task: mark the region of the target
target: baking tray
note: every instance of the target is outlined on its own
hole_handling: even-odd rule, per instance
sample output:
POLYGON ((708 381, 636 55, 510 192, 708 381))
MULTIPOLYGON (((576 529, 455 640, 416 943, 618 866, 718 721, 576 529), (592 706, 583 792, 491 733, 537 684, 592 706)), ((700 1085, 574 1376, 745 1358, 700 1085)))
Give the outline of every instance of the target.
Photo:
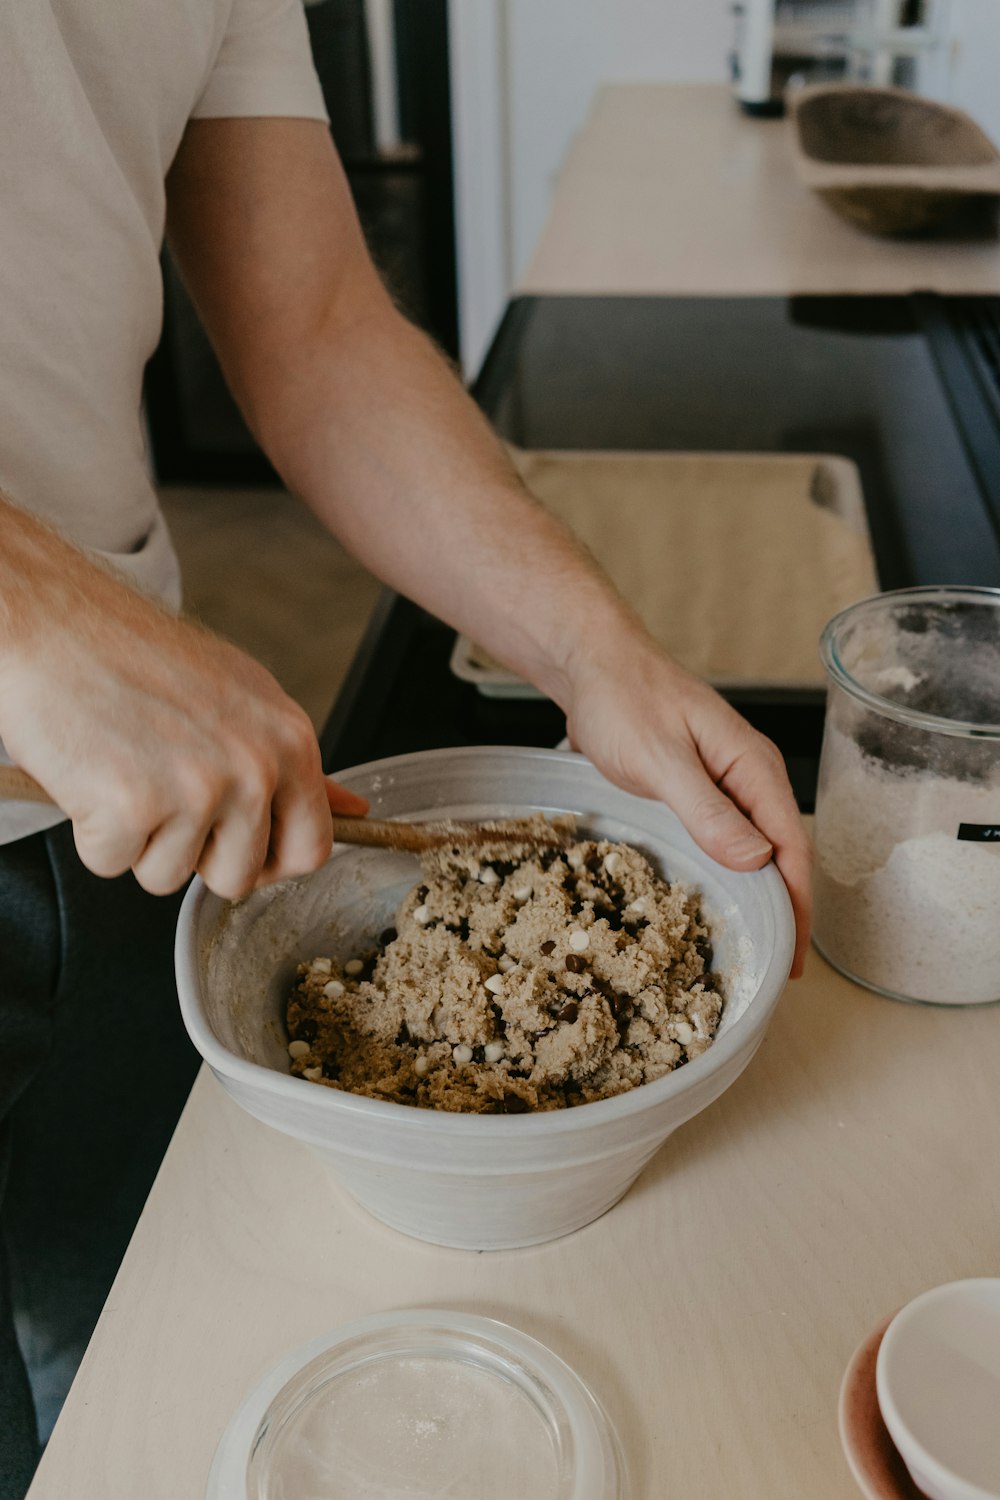
MULTIPOLYGON (((549 510, 563 518, 600 562, 658 640, 684 665, 724 690, 749 687, 814 690, 824 684, 816 646, 825 622, 841 609, 878 589, 859 475, 853 462, 835 455, 626 452, 510 452, 527 486, 549 510)), ((450 659, 453 672, 488 697, 538 697, 538 691, 511 673, 468 637, 458 636, 450 659)))

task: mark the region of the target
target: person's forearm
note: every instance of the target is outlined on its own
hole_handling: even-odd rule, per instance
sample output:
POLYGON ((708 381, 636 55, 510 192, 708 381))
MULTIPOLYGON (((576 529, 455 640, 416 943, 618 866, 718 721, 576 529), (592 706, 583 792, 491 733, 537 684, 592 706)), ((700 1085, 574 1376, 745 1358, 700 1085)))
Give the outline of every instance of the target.
POLYGON ((5 669, 43 649, 42 636, 52 637, 66 627, 83 631, 95 589, 112 584, 108 572, 40 520, 0 493, 0 679, 5 669))
POLYGON ((377 293, 363 314, 331 319, 286 362, 280 381, 271 382, 257 422, 263 443, 285 480, 372 571, 474 638, 565 706, 567 669, 573 652, 632 630, 632 616, 566 529, 529 497, 498 440, 437 351, 377 293))

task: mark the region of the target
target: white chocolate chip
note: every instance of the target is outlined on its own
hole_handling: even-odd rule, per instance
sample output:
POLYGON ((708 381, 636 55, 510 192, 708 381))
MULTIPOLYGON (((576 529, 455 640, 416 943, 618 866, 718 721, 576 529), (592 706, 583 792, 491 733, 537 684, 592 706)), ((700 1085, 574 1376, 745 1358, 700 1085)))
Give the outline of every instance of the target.
POLYGON ((503 1059, 505 1054, 503 1045, 497 1042, 493 1042, 486 1045, 484 1049, 484 1055, 486 1063, 495 1064, 499 1062, 503 1059))
POLYGON ((631 912, 644 913, 646 908, 644 898, 639 898, 628 905, 627 910, 631 912))
POLYGON ((346 962, 344 966, 344 971, 346 975, 354 977, 361 973, 364 967, 362 960, 355 958, 346 962))
POLYGON ((587 933, 581 929, 573 929, 569 935, 569 944, 570 948, 577 952, 584 952, 589 946, 589 937, 587 933))
POLYGON ((498 966, 502 972, 507 973, 511 971, 517 967, 517 960, 508 954, 503 954, 498 961, 498 966))
POLYGON ((303 1070, 302 1077, 310 1081, 317 1081, 321 1079, 323 1075, 321 1066, 315 1066, 303 1070))
POLYGON ((332 967, 332 962, 329 958, 319 957, 312 960, 309 966, 310 971, 317 974, 322 973, 330 974, 332 967))
POLYGON ((514 888, 513 893, 514 899, 519 903, 524 903, 528 901, 533 893, 533 888, 531 884, 523 884, 514 888))
POLYGON ((485 982, 485 988, 494 994, 499 994, 503 988, 503 979, 501 974, 494 974, 487 978, 485 982))
POLYGON ((674 1033, 676 1041, 684 1046, 689 1045, 694 1039, 695 1032, 688 1022, 684 1021, 680 1021, 674 1025, 674 1033))
POLYGON ((610 876, 614 876, 621 865, 621 854, 617 851, 612 851, 603 859, 603 867, 605 872, 610 876))
POLYGON ((329 998, 335 998, 345 993, 345 987, 341 981, 333 979, 326 983, 323 987, 322 993, 329 998))
POLYGON ((288 1052, 291 1059, 298 1059, 308 1055, 311 1049, 309 1043, 303 1040, 293 1040, 288 1045, 288 1052))
POLYGON ((430 1066, 429 1060, 425 1055, 420 1055, 415 1059, 414 1066, 414 1071, 420 1076, 426 1075, 430 1066))
POLYGON ((473 1053, 472 1048, 464 1044, 460 1044, 453 1048, 453 1059, 458 1064, 466 1064, 472 1062, 473 1053))
POLYGON ((571 869, 579 871, 584 865, 586 857, 578 850, 574 848, 569 850, 566 856, 567 862, 571 869))
POLYGON ((479 879, 482 884, 489 887, 496 886, 500 882, 500 877, 496 870, 491 866, 488 865, 480 872, 479 879))
POLYGON ((413 920, 420 926, 425 926, 431 921, 431 914, 429 908, 426 904, 421 904, 413 910, 413 920))

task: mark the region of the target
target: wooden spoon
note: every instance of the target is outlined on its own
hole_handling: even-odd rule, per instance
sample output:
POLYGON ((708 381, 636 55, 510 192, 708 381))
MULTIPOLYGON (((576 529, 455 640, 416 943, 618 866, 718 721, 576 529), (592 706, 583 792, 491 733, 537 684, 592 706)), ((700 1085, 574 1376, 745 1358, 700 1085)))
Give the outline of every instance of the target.
MULTIPOLYGON (((527 843, 539 847, 563 847, 575 836, 576 824, 572 816, 561 816, 547 822, 528 818, 486 822, 481 824, 443 821, 416 823, 332 815, 333 837, 338 842, 418 853, 435 848, 477 846, 499 843, 527 843)), ((0 766, 0 798, 54 805, 54 801, 35 779, 19 768, 0 766)))

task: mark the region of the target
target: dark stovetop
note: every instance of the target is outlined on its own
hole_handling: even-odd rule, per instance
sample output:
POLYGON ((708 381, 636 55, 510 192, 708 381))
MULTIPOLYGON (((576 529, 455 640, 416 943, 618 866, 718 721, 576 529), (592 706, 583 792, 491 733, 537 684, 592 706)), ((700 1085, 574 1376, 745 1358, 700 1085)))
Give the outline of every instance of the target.
MULTIPOLYGON (((1000 585, 1000 300, 992 298, 925 297, 741 298, 551 297, 518 299, 509 307, 473 393, 503 436, 522 448, 825 452, 843 454, 859 466, 881 585, 887 589, 926 582, 1000 585)), ((404 600, 388 594, 377 613, 322 735, 325 764, 333 769, 408 750, 464 743, 555 743, 565 730, 554 704, 486 701, 447 669, 454 633, 404 600)), ((732 697, 738 708, 782 746, 802 807, 811 808, 822 725, 822 694, 750 693, 732 697)))

